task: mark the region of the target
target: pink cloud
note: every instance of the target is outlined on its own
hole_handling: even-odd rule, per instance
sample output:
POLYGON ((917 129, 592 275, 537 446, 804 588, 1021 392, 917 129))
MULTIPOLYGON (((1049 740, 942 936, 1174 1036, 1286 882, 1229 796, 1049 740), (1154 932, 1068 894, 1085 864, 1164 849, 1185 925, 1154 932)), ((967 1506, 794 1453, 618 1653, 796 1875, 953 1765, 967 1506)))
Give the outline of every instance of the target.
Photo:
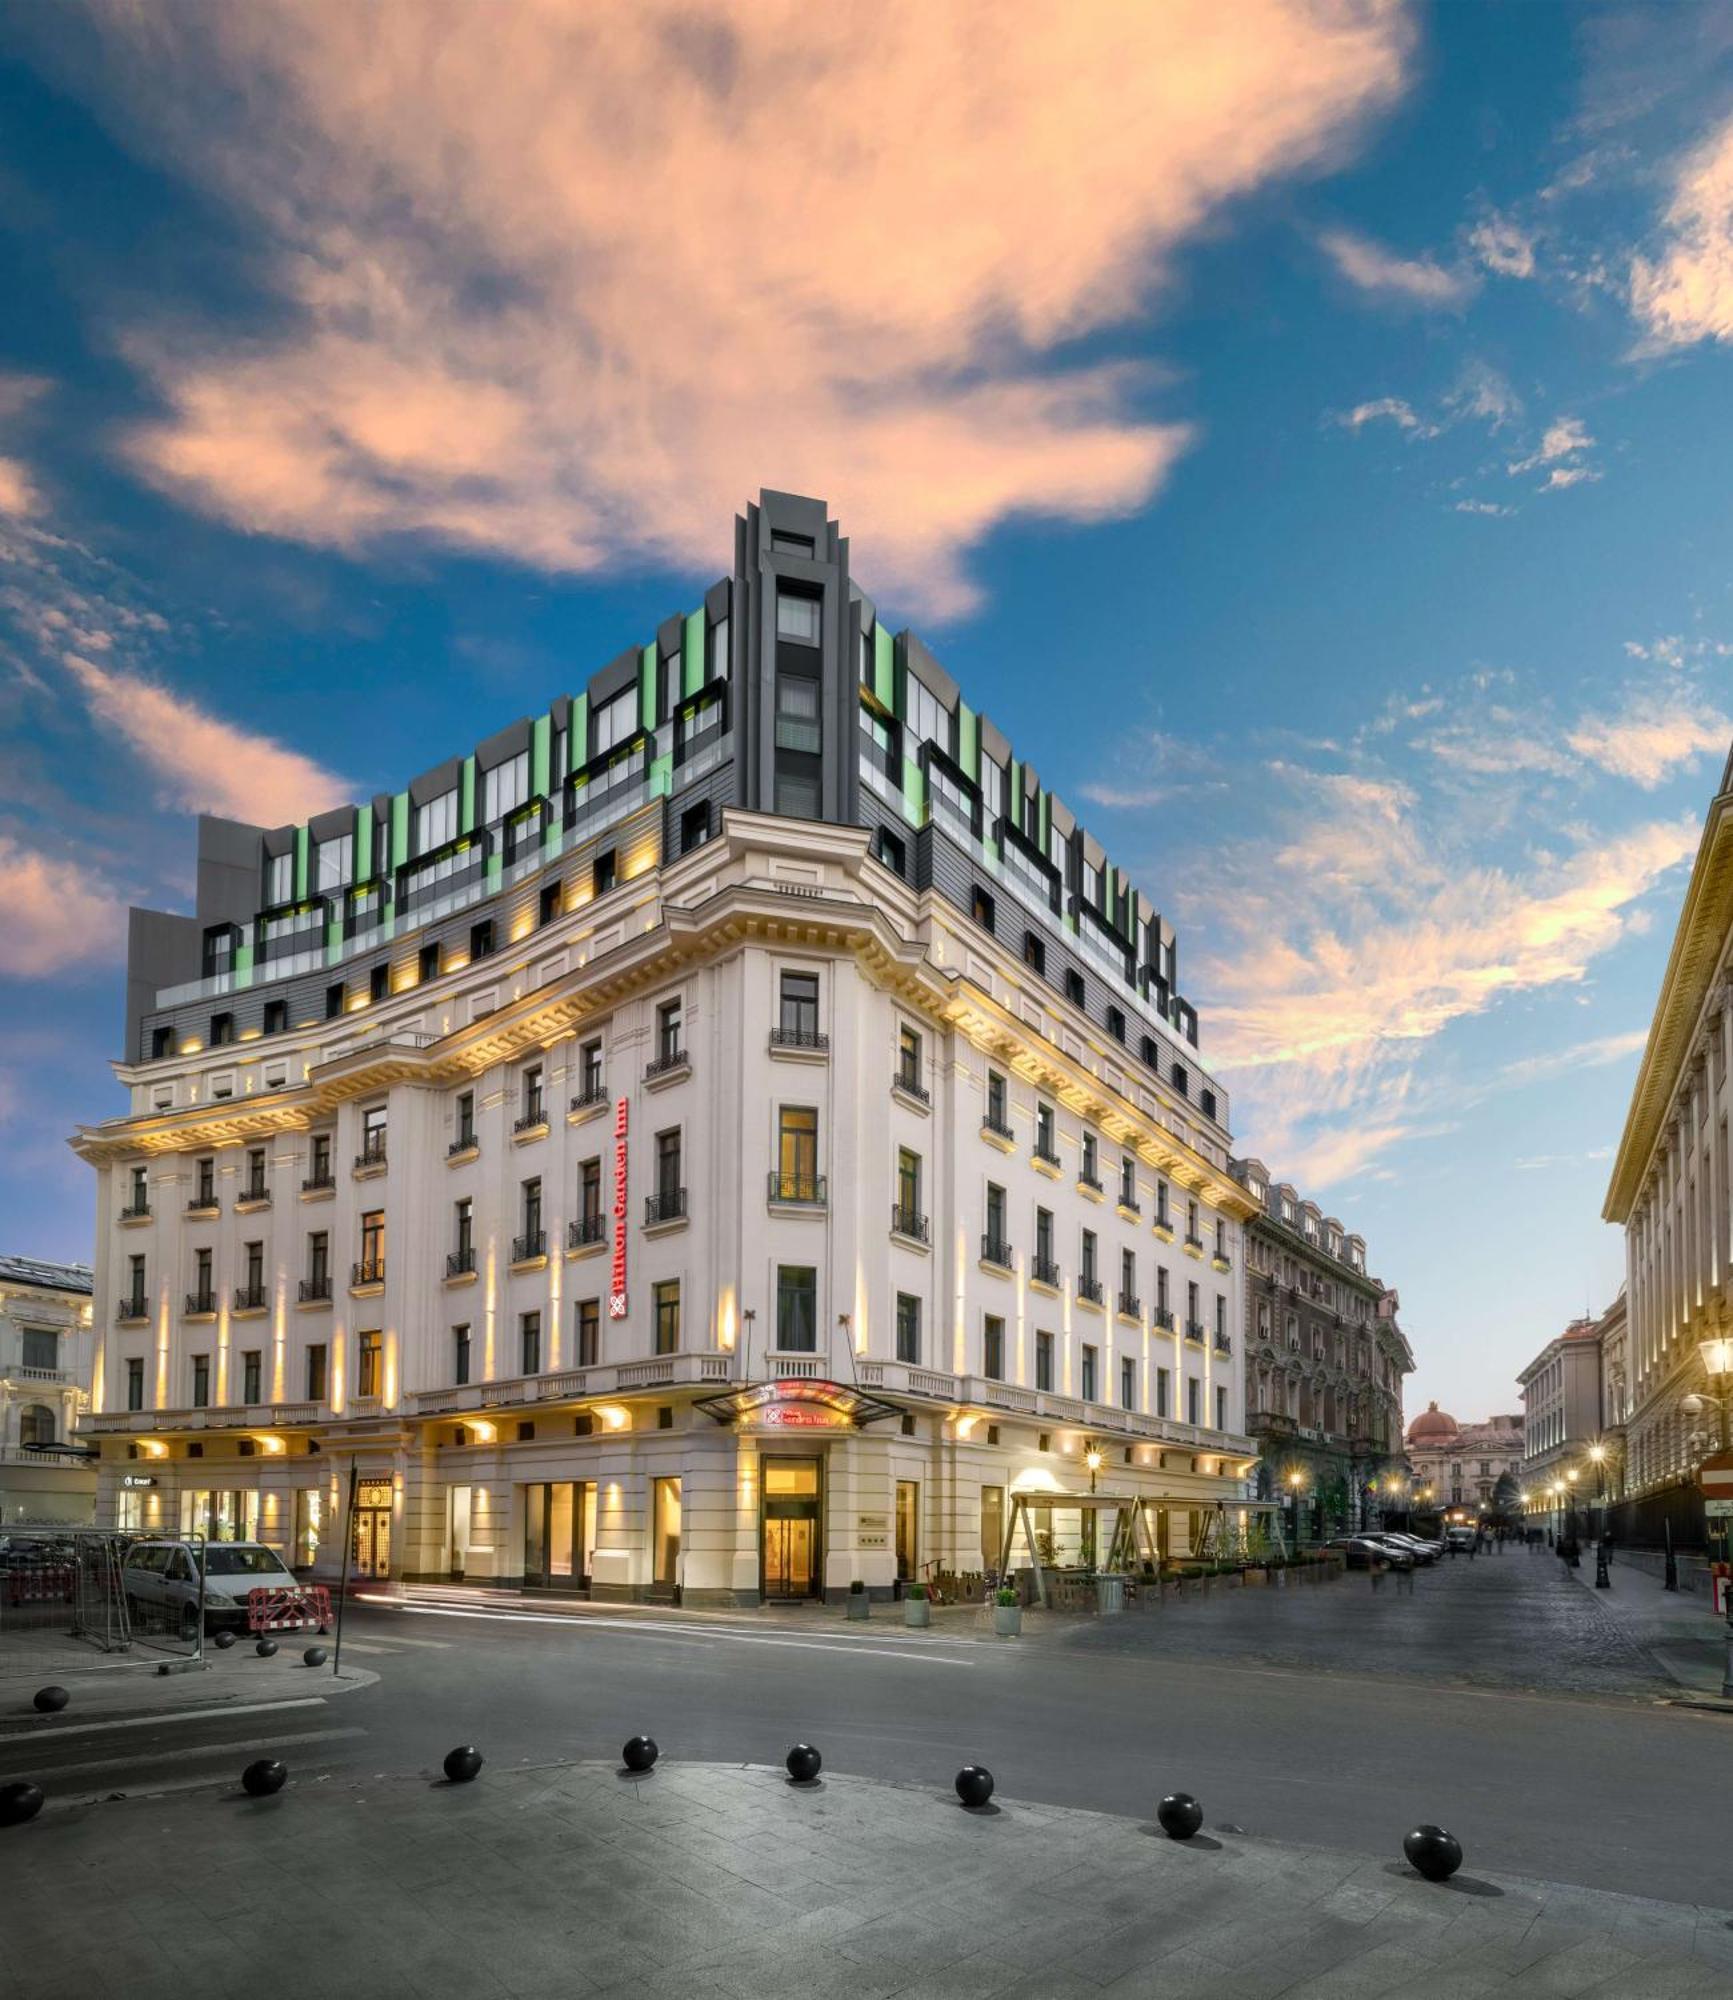
POLYGON ((159 684, 100 666, 80 654, 68 652, 63 659, 96 719, 122 736, 159 779, 161 803, 173 808, 206 811, 265 826, 284 825, 345 801, 351 794, 348 784, 298 752, 221 719, 159 684))
POLYGON ((0 927, 0 977, 45 978, 84 963, 112 962, 116 938, 124 932, 125 904, 85 863, 52 858, 27 847, 9 835, 0 833, 0 873, 6 881, 6 923, 0 927))
POLYGON ((874 577, 940 614, 969 606, 966 552, 999 522, 1028 511, 1081 520, 1143 505, 1191 439, 1185 424, 1147 416, 1137 372, 1058 359, 1064 343, 1130 322, 1162 294, 1177 254, 1240 196, 1332 161, 1400 88, 1413 26, 1394 0, 1320 6, 1289 0, 1046 9, 1007 19, 984 1, 855 9, 659 0, 605 16, 553 4, 358 9, 341 0, 146 15, 116 0, 100 8, 128 121, 236 205, 274 251, 287 324, 273 338, 159 327, 135 330, 129 351, 160 392, 164 413, 125 440, 135 466, 181 499, 247 528, 355 551, 401 534, 577 572, 625 557, 713 566, 719 523, 762 483, 826 493, 873 556, 874 577))

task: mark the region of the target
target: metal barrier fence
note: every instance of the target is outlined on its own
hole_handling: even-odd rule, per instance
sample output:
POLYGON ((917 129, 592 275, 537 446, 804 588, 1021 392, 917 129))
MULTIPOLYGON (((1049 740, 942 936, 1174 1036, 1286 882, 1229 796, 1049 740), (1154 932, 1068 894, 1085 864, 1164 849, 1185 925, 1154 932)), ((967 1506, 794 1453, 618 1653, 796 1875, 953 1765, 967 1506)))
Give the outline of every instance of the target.
POLYGON ((94 1527, 48 1526, 0 1529, 0 1679, 33 1677, 49 1683, 68 1673, 118 1667, 194 1663, 202 1659, 204 1631, 204 1543, 197 1536, 142 1546, 138 1536, 94 1527))

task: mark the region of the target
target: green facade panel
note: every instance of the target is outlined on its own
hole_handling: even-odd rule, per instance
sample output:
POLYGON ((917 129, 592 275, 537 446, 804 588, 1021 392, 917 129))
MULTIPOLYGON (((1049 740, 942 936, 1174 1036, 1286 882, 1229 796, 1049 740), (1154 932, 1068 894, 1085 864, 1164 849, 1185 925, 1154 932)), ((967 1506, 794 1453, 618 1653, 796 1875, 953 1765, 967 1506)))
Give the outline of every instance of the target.
POLYGON ((915 760, 904 758, 902 788, 905 816, 911 824, 918 827, 926 822, 926 788, 924 774, 915 760))
POLYGON ((881 622, 874 625, 874 692, 876 697, 887 710, 895 712, 896 680, 895 650, 893 637, 881 622))
POLYGON ((959 763, 965 774, 977 785, 980 781, 979 727, 977 714, 966 703, 958 702, 958 723, 959 763))
POLYGON ((533 720, 530 762, 530 795, 544 797, 548 795, 550 784, 552 726, 550 716, 544 713, 533 720))
POLYGON ((588 694, 581 694, 572 698, 570 714, 568 759, 571 772, 581 768, 588 760, 589 753, 588 716, 588 694))
POLYGON ((304 824, 296 828, 294 858, 294 899, 298 902, 305 900, 309 893, 310 857, 310 829, 304 824))
POLYGON ((466 835, 474 830, 476 809, 476 783, 477 767, 474 753, 463 759, 460 786, 458 831, 466 835))
POLYGON ((363 807, 356 810, 354 836, 354 879, 358 882, 370 879, 373 872, 373 840, 375 821, 372 809, 363 807))
POLYGON ((388 851, 380 857, 379 873, 388 874, 410 856, 410 796, 407 790, 393 796, 388 851))
POLYGON ((653 730, 656 724, 658 691, 658 658, 655 646, 651 644, 642 647, 640 669, 640 725, 647 730, 653 730))
POLYGON ((665 797, 671 793, 672 783, 673 757, 671 752, 651 760, 648 773, 647 794, 651 797, 665 797))

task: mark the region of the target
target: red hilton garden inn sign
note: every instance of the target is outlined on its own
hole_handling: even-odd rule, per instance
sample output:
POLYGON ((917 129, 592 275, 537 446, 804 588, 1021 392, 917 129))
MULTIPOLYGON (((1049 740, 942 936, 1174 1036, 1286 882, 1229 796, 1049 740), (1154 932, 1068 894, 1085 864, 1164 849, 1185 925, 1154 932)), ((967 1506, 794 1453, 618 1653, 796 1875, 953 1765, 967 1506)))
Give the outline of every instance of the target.
POLYGON ((615 1113, 613 1199, 614 1234, 609 1305, 610 1318, 618 1320, 627 1317, 627 1212, 629 1099, 623 1095, 617 1100, 615 1113))

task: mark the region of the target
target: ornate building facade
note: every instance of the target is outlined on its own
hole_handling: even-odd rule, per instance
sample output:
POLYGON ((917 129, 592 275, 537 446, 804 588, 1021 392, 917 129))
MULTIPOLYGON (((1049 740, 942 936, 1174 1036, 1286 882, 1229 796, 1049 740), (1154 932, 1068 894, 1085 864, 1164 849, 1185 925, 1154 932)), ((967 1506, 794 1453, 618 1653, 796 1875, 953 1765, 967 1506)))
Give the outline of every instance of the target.
POLYGON ((1489 1515, 1506 1503, 1513 1518, 1521 1504, 1521 1479, 1525 1449, 1524 1419, 1520 1414, 1497 1414, 1482 1422, 1463 1425, 1433 1402, 1408 1427, 1407 1452, 1416 1507, 1444 1513, 1459 1511, 1474 1518, 1489 1515))
POLYGON ((1387 1483, 1402 1478, 1402 1380, 1415 1364, 1397 1319, 1398 1295, 1366 1271, 1366 1243, 1285 1183, 1272 1183, 1262 1161, 1234 1161, 1232 1171, 1256 1207, 1246 1230, 1245 1314, 1247 1427, 1259 1445, 1259 1497, 1286 1499, 1308 1539, 1367 1523, 1399 1497, 1387 1483))
POLYGON ((0 1525, 90 1522, 94 1516, 97 1475, 73 1441, 74 1430, 90 1409, 93 1360, 92 1301, 93 1272, 87 1267, 54 1263, 16 1255, 0 1255, 0 1525))

